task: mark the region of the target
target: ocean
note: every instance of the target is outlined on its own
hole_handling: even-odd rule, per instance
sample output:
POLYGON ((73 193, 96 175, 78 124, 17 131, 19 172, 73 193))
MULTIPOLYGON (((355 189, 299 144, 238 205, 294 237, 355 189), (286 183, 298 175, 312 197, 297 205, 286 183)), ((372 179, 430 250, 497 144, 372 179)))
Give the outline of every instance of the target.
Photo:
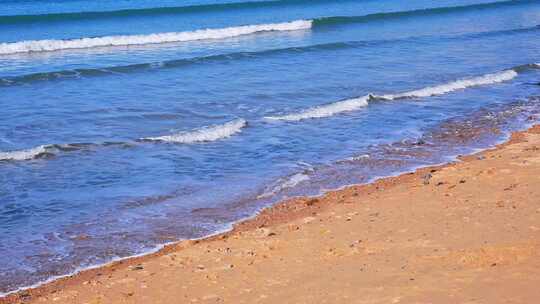
POLYGON ((263 208, 290 197, 319 195, 331 190, 413 170, 419 167, 455 161, 457 156, 490 147, 506 139, 510 133, 538 122, 540 103, 540 1, 446 0, 433 1, 347 0, 257 0, 253 1, 185 0, 0 0, 0 253, 0 295, 115 260, 154 251, 165 244, 179 240, 205 237, 231 228, 235 222, 253 216, 263 208))

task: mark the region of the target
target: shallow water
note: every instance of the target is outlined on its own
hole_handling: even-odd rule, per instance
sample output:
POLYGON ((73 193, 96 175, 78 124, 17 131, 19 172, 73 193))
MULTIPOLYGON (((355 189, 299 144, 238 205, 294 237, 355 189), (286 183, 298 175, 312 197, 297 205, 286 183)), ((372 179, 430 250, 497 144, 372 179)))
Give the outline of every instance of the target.
POLYGON ((142 253, 173 240, 201 237, 228 228, 232 222, 252 215, 259 209, 288 196, 320 194, 324 191, 450 160, 457 155, 489 146, 505 138, 509 131, 520 129, 538 120, 540 85, 540 1, 401 1, 298 0, 235 2, 213 1, 110 1, 10 0, 0 3, 0 250, 5 254, 0 261, 0 292, 6 292, 112 259, 142 253))

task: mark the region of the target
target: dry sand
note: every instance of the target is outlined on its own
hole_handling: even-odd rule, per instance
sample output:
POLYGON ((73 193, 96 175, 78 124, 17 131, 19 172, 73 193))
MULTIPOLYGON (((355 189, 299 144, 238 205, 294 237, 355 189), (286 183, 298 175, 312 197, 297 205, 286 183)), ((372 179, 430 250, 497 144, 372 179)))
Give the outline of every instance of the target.
POLYGON ((535 127, 526 132, 515 133, 509 142, 489 151, 462 158, 462 162, 419 170, 414 173, 329 193, 318 199, 293 199, 266 210, 254 219, 240 224, 231 232, 202 241, 187 241, 170 246, 158 253, 117 263, 83 273, 1 299, 1 303, 302 303, 540 303, 540 127, 535 127))

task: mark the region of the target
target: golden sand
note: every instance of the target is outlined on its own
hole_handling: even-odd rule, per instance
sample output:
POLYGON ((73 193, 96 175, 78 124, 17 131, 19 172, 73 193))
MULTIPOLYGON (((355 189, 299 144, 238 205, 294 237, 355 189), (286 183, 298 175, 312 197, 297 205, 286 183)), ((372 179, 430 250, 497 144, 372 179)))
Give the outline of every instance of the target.
POLYGON ((1 299, 1 303, 308 303, 540 303, 540 126, 527 131, 515 133, 510 141, 492 150, 462 158, 461 162, 418 170, 414 173, 383 179, 369 185, 355 186, 329 193, 318 199, 300 198, 287 201, 265 210, 254 219, 238 224, 233 231, 201 241, 186 241, 170 246, 155 254, 127 260, 89 271, 1 299))

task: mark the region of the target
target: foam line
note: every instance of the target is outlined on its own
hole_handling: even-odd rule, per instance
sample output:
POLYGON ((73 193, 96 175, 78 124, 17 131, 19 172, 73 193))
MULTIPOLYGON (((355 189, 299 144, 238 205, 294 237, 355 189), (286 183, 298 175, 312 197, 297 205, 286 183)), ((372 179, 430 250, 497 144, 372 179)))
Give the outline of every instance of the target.
POLYGON ((141 141, 152 141, 176 143, 181 143, 185 144, 189 143, 206 142, 214 141, 226 138, 238 133, 248 124, 244 119, 238 119, 225 123, 225 124, 201 128, 193 131, 176 133, 176 134, 154 137, 141 138, 141 141))
POLYGON ((297 20, 291 22, 240 26, 215 29, 205 29, 192 31, 160 33, 144 35, 126 35, 110 36, 64 40, 40 40, 22 41, 10 43, 0 43, 0 55, 23 53, 66 50, 71 49, 80 49, 113 46, 123 46, 153 44, 194 41, 199 40, 222 39, 264 32, 275 31, 289 31, 310 29, 313 21, 305 20, 297 20))
POLYGON ((494 84, 510 80, 516 77, 519 74, 513 70, 506 70, 497 73, 487 74, 476 77, 463 79, 436 86, 432 86, 420 89, 397 94, 390 94, 378 96, 374 96, 375 99, 394 100, 408 98, 420 98, 441 95, 449 93, 454 91, 461 90, 471 87, 494 84))
POLYGON ((298 113, 290 114, 279 116, 269 116, 264 118, 269 120, 298 121, 307 119, 322 118, 327 117, 346 112, 354 111, 367 106, 371 102, 379 100, 395 100, 409 98, 423 98, 432 96, 441 95, 475 86, 489 85, 511 80, 519 74, 514 69, 510 69, 499 72, 471 78, 467 78, 458 80, 435 86, 426 87, 421 89, 409 91, 403 93, 380 95, 369 94, 365 96, 341 101, 311 108, 298 113))
POLYGON ((368 100, 370 99, 370 95, 357 98, 350 99, 344 100, 329 104, 315 107, 311 108, 299 113, 280 116, 269 116, 264 118, 271 120, 298 121, 308 119, 320 118, 332 116, 336 114, 346 112, 353 111, 368 105, 368 100))
POLYGON ((0 152, 0 161, 17 161, 28 160, 36 158, 43 154, 47 153, 47 146, 43 145, 28 149, 11 151, 5 152, 0 152))

